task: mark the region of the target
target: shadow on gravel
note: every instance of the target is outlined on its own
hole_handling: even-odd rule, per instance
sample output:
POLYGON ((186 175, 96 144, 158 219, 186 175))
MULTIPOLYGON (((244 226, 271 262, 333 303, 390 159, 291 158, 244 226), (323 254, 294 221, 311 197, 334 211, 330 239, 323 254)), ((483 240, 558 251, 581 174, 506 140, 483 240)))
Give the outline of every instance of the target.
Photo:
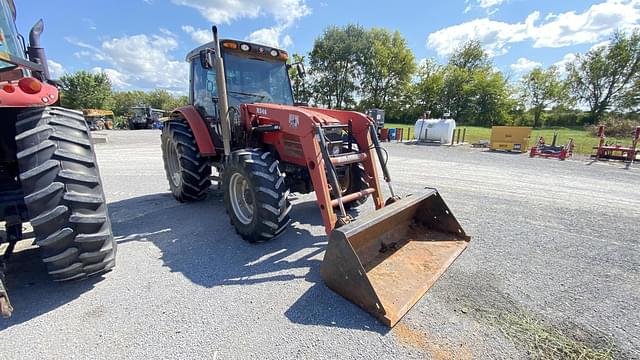
POLYGON ((504 151, 500 150, 484 149, 486 150, 481 150, 482 153, 495 154, 501 154, 513 156, 519 156, 527 153, 525 153, 513 151, 504 151))
POLYGON ((303 279, 315 284, 286 311, 285 315, 293 323, 368 330, 383 333, 386 329, 365 312, 333 292, 325 286, 320 277, 319 270, 326 244, 326 236, 317 236, 302 228, 298 224, 323 225, 315 201, 296 202, 291 213, 292 221, 290 227, 279 238, 263 243, 248 243, 237 235, 226 214, 220 192, 212 192, 208 200, 201 202, 180 204, 169 194, 156 194, 123 200, 109 205, 114 233, 119 244, 124 245, 129 242, 150 241, 161 250, 163 263, 174 272, 179 272, 194 283, 207 288, 226 285, 246 285, 303 279))
POLYGON ((29 248, 14 253, 10 261, 6 277, 9 295, 14 309, 13 316, 8 319, 0 319, 0 331, 35 318, 70 302, 93 288, 95 284, 103 280, 103 276, 97 276, 79 281, 56 283, 49 278, 44 263, 40 260, 39 248, 29 248))

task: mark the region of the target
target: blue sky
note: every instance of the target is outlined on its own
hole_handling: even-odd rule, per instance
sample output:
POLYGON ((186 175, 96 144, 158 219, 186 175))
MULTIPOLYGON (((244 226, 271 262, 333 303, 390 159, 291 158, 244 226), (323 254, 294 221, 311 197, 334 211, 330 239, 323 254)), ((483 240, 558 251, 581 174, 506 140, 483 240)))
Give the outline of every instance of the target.
POLYGON ((209 30, 212 23, 217 23, 223 37, 246 39, 281 46, 292 52, 306 53, 312 48, 314 39, 328 26, 356 23, 366 27, 381 27, 402 32, 418 60, 432 57, 443 63, 456 46, 470 39, 478 39, 492 56, 496 66, 516 79, 524 72, 536 66, 561 65, 572 57, 604 42, 615 29, 633 29, 640 25, 640 0, 567 0, 545 1, 499 0, 422 1, 416 0, 377 1, 351 0, 169 0, 85 1, 55 0, 49 3, 47 15, 41 12, 42 0, 16 0, 19 30, 25 35, 38 17, 44 17, 46 30, 43 39, 55 75, 78 70, 106 71, 117 90, 164 88, 175 93, 185 93, 187 88, 187 70, 184 55, 191 49, 210 38, 209 30))

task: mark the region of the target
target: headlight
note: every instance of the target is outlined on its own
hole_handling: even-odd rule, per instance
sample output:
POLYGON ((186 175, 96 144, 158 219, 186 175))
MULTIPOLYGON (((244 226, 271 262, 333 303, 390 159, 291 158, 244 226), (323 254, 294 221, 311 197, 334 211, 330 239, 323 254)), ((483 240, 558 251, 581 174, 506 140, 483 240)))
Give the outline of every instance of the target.
POLYGON ((332 148, 332 154, 335 155, 341 154, 340 153, 341 149, 341 145, 334 145, 332 148))

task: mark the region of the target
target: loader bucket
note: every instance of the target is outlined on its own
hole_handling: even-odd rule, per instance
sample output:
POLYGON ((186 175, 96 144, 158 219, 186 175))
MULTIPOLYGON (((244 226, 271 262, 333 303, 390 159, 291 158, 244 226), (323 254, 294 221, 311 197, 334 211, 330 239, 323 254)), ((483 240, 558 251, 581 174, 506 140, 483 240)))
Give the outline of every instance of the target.
POLYGON ((358 218, 353 222, 333 231, 330 236, 326 253, 321 266, 321 276, 329 288, 375 316, 388 326, 393 327, 428 290, 464 250, 470 240, 442 199, 435 189, 426 189, 424 192, 407 197, 381 209, 358 218))

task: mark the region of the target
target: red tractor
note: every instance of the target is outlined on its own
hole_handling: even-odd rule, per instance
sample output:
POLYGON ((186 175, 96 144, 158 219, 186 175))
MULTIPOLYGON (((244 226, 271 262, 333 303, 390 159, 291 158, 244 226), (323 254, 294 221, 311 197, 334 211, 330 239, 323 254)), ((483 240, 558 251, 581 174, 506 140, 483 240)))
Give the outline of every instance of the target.
POLYGON ((299 74, 304 74, 303 64, 287 65, 288 55, 284 50, 243 41, 218 39, 217 30, 213 26, 213 41, 191 51, 187 56, 190 67, 190 105, 175 110, 162 129, 162 147, 165 169, 172 193, 179 202, 205 199, 212 178, 221 183, 225 205, 232 224, 240 236, 250 242, 268 241, 283 233, 289 225, 291 207, 288 194, 315 192, 326 232, 330 236, 328 246, 320 271, 329 287, 374 315, 392 327, 420 298, 466 247, 469 239, 434 188, 403 199, 395 195, 387 167, 387 157, 376 136, 376 124, 369 116, 356 112, 315 108, 294 102, 288 69, 293 66, 299 74), (363 204, 370 197, 377 210, 357 219, 351 217, 349 209, 363 204), (379 182, 379 166, 392 196, 385 202, 379 182), (212 177, 212 166, 220 176, 212 177))
POLYGON ((57 281, 73 280, 104 272, 114 267, 116 248, 109 220, 106 203, 89 129, 81 112, 50 106, 58 102, 59 92, 49 73, 45 53, 40 44, 40 36, 43 30, 43 20, 38 21, 29 33, 29 46, 25 48, 23 38, 18 34, 15 24, 16 9, 13 0, 0 0, 0 226, 0 244, 7 243, 5 252, 0 259, 0 311, 3 316, 10 316, 12 309, 4 284, 4 268, 18 241, 22 239, 23 223, 30 222, 35 234, 35 242, 39 247, 50 276, 57 281))

